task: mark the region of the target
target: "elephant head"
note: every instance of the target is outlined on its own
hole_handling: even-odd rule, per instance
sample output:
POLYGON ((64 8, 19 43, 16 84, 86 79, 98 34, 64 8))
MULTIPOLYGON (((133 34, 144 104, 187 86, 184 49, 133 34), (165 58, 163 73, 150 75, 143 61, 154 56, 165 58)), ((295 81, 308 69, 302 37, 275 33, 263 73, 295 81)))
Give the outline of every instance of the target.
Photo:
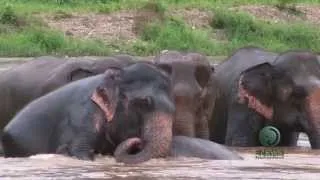
POLYGON ((131 64, 135 61, 129 57, 125 56, 119 56, 112 57, 108 57, 100 59, 93 60, 77 58, 78 59, 70 59, 65 61, 61 60, 61 65, 52 69, 52 70, 48 72, 48 77, 44 83, 42 84, 40 89, 43 94, 51 91, 65 84, 78 80, 88 77, 103 73, 108 67, 123 67, 131 64))
POLYGON ((304 111, 306 114, 306 120, 300 123, 301 131, 307 133, 312 148, 319 149, 320 147, 320 113, 319 109, 320 105, 320 67, 319 56, 311 51, 299 50, 294 51, 288 51, 281 54, 278 57, 274 62, 275 66, 279 67, 286 70, 289 75, 297 85, 302 86, 307 93, 307 95, 304 100, 304 111))
POLYGON ((213 83, 212 81, 214 68, 210 64, 206 57, 197 53, 186 53, 174 51, 167 51, 154 58, 153 63, 161 69, 165 70, 170 75, 173 85, 173 92, 176 108, 176 112, 173 127, 173 131, 174 135, 180 135, 203 138, 208 139, 208 119, 211 115, 214 104, 214 93, 212 89, 213 83))
POLYGON ((320 98, 320 91, 316 90, 311 92, 306 85, 306 82, 300 84, 294 79, 298 79, 299 74, 303 74, 301 71, 302 63, 299 64, 294 71, 290 70, 291 65, 294 63, 292 58, 285 62, 281 60, 272 65, 268 63, 257 65, 248 69, 241 74, 238 83, 238 102, 241 104, 245 104, 251 109, 262 116, 266 122, 283 127, 289 132, 306 132, 309 136, 310 141, 312 148, 319 148, 320 128, 319 120, 316 119, 320 115, 318 111, 319 103, 317 103, 318 98, 320 98), (294 72, 297 75, 293 75, 290 71, 294 72))
POLYGON ((171 93, 171 82, 166 73, 158 69, 151 64, 143 63, 140 62, 123 68, 110 68, 106 70, 104 83, 97 88, 92 97, 92 99, 103 111, 107 120, 107 126, 106 135, 107 139, 112 141, 117 147, 115 150, 114 155, 117 161, 127 163, 139 163, 154 158, 166 156, 169 151, 172 139, 172 124, 175 108, 171 93))

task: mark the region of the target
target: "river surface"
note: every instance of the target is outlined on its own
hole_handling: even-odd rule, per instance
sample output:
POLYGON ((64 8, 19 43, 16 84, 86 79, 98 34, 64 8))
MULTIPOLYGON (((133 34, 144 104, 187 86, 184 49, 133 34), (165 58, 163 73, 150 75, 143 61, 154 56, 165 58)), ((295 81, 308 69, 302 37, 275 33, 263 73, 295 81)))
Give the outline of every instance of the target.
POLYGON ((39 179, 43 180, 48 179, 114 179, 133 180, 140 179, 144 180, 163 179, 165 180, 170 179, 174 180, 191 179, 263 179, 312 179, 319 180, 320 174, 320 150, 311 150, 306 136, 302 135, 299 141, 299 147, 295 148, 277 149, 276 150, 283 150, 285 156, 281 157, 273 157, 270 159, 258 159, 256 156, 256 150, 266 148, 238 148, 237 150, 244 158, 244 160, 206 160, 195 158, 185 158, 181 157, 177 158, 153 159, 147 162, 137 165, 125 165, 121 163, 116 163, 112 157, 97 156, 95 161, 83 161, 68 157, 50 154, 44 155, 37 155, 26 158, 0 158, 0 180, 9 179, 39 179))
MULTIPOLYGON (((307 136, 301 132, 297 148, 278 148, 273 150, 283 153, 283 156, 274 156, 270 158, 257 158, 256 154, 257 150, 270 150, 270 148, 237 148, 236 151, 240 153, 244 160, 236 160, 231 161, 227 160, 206 160, 194 158, 185 158, 181 157, 177 158, 155 159, 149 161, 138 165, 125 165, 121 163, 116 163, 112 157, 97 156, 95 161, 83 161, 72 158, 59 155, 38 155, 25 158, 4 158, 0 157, 0 180, 11 179, 26 179, 28 180, 39 179, 43 180, 48 179, 108 179, 133 180, 140 179, 144 180, 163 179, 165 180, 170 179, 178 180, 187 179, 223 179, 295 179, 320 180, 320 150, 311 150, 307 136)), ((0 71, 12 67, 21 62, 16 61, 13 63, 0 63, 0 71)))

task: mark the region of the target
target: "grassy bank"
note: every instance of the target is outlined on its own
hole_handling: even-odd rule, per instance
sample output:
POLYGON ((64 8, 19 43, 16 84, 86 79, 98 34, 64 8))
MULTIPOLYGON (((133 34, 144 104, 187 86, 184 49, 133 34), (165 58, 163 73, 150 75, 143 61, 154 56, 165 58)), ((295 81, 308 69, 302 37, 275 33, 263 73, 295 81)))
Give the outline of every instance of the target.
MULTIPOLYGON (((296 7, 290 4, 282 4, 277 0, 178 0, 173 1, 168 0, 152 3, 146 0, 61 0, 2 0, 0 4, 0 56, 35 56, 52 54, 76 56, 81 55, 107 55, 111 53, 129 53, 135 55, 152 55, 164 49, 188 50, 200 52, 209 55, 227 55, 235 49, 248 45, 259 46, 276 52, 291 49, 309 49, 320 52, 320 36, 319 25, 306 21, 272 22, 257 18, 244 11, 233 11, 232 8, 242 5, 268 5, 272 7, 296 7), (135 32, 136 37, 132 40, 107 41, 99 38, 83 38, 79 36, 69 36, 60 29, 49 26, 43 18, 46 15, 62 20, 72 17, 74 13, 80 14, 95 13, 108 15, 122 11, 134 12, 134 10, 141 12, 149 12, 138 14, 140 19, 135 19, 135 25, 139 28, 135 32), (212 13, 206 26, 194 27, 182 17, 186 14, 172 13, 181 10, 186 13, 191 8, 212 13)), ((320 0, 306 0, 303 4, 311 4, 320 5, 320 0)), ((301 16, 300 13, 294 16, 301 16)))
MULTIPOLYGON (((143 6, 143 4, 150 0, 2 0, 0 3, 1 7, 6 4, 12 4, 14 8, 20 12, 54 12, 58 10, 74 11, 81 12, 109 12, 116 11, 122 9, 137 9, 143 6)), ((218 7, 228 7, 251 4, 265 4, 274 5, 279 4, 283 2, 288 3, 292 2, 299 3, 299 0, 161 0, 161 4, 168 7, 180 7, 178 8, 192 7, 210 9, 214 9, 218 7)), ((314 4, 319 4, 320 0, 304 0, 303 3, 314 4)))

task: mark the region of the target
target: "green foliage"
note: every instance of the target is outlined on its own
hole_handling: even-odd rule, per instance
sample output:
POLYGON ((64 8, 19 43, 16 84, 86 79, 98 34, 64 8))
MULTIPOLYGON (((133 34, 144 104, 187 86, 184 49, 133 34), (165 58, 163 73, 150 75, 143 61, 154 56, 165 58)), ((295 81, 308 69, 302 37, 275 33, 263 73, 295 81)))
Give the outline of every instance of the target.
POLYGON ((158 13, 162 15, 164 15, 165 12, 167 8, 161 1, 154 0, 150 0, 152 1, 149 1, 143 5, 142 9, 144 9, 152 11, 158 13))
POLYGON ((103 4, 114 3, 118 3, 122 0, 52 0, 54 1, 58 4, 60 5, 71 4, 79 4, 77 3, 86 4, 103 4))
POLYGON ((67 12, 62 10, 58 10, 58 11, 54 13, 54 17, 52 17, 56 20, 67 18, 71 18, 72 16, 73 15, 67 12))
POLYGON ((71 3, 73 1, 69 0, 56 0, 57 3, 61 5, 64 4, 71 3))
POLYGON ((40 48, 46 52, 50 53, 57 50, 62 48, 62 47, 65 42, 63 35, 60 33, 59 33, 52 31, 48 31, 50 30, 45 31, 44 29, 35 29, 28 32, 31 33, 27 36, 29 41, 33 43, 38 45, 40 48))
MULTIPOLYGON (((146 26, 141 34, 141 38, 143 41, 148 43, 148 49, 144 50, 150 53, 155 53, 160 51, 164 49, 171 49, 187 51, 196 51, 207 54, 210 54, 222 50, 218 47, 218 43, 213 40, 209 38, 208 32, 203 30, 199 30, 193 29, 185 25, 185 23, 180 19, 172 18, 162 23, 158 22, 154 22, 146 26)), ((137 46, 140 48, 142 48, 141 46, 137 46)), ((136 49, 137 45, 135 45, 136 49)))
POLYGON ((16 32, 4 34, 0 34, 0 56, 35 56, 52 54, 67 55, 102 55, 106 55, 110 53, 109 48, 101 42, 89 40, 79 40, 67 37, 66 37, 60 32, 42 28, 28 28, 20 32, 16 32))
MULTIPOLYGON (((171 49, 187 51, 195 51, 210 55, 228 55, 231 51, 244 46, 253 45, 277 52, 289 49, 294 49, 298 48, 309 49, 320 52, 320 33, 317 28, 303 22, 286 24, 288 23, 278 24, 270 23, 256 19, 244 13, 237 13, 228 11, 228 7, 250 4, 266 4, 286 7, 286 11, 295 12, 289 9, 302 1, 288 0, 163 0, 159 1, 153 0, 0 0, 0 56, 33 56, 53 54, 64 55, 107 55, 112 52, 130 53, 137 55, 152 55, 164 49, 171 49), (58 19, 71 17, 73 13, 93 13, 97 12, 110 13, 116 11, 126 9, 135 10, 150 10, 157 13, 153 16, 145 12, 145 14, 149 18, 141 18, 141 30, 138 31, 138 38, 132 42, 109 42, 107 43, 95 40, 83 40, 66 36, 61 32, 53 30, 46 26, 41 20, 37 20, 34 14, 45 13, 53 14, 54 18, 58 19), (210 10, 214 10, 214 18, 211 24, 212 28, 193 28, 186 24, 183 20, 176 17, 167 17, 173 9, 181 9, 196 8, 210 10), (215 31, 219 30, 226 36, 221 39, 216 39, 215 31)), ((320 0, 307 0, 302 3, 313 3, 320 4, 320 0)), ((144 13, 140 13, 143 17, 144 13)))
POLYGON ((280 51, 292 48, 299 48, 310 49, 318 51, 320 50, 320 33, 316 27, 306 24, 301 23, 285 24, 272 24, 268 23, 258 20, 254 19, 253 17, 243 13, 232 13, 225 11, 217 11, 211 24, 213 28, 218 28, 224 30, 228 39, 230 43, 231 49, 239 48, 239 47, 247 45, 254 45, 261 46, 274 51, 280 51))
POLYGON ((6 5, 4 9, 1 10, 0 15, 0 23, 5 24, 17 25, 18 23, 18 17, 10 5, 6 5))
POLYGON ((283 7, 285 7, 290 4, 292 4, 298 1, 296 0, 277 0, 279 1, 278 4, 283 7))
POLYGON ((13 30, 12 29, 10 26, 10 25, 5 24, 1 24, 0 22, 0 34, 4 33, 8 33, 13 30))
MULTIPOLYGON (((243 5, 250 4, 267 4, 274 5, 279 3, 279 0, 163 0, 159 1, 153 0, 0 0, 0 7, 4 6, 7 3, 11 3, 16 11, 20 12, 54 12, 58 10, 66 10, 69 12, 104 12, 109 13, 121 9, 129 9, 131 10, 141 8, 146 2, 153 1, 157 3, 162 4, 168 7, 190 8, 213 9, 217 7, 222 7, 227 8, 227 7, 243 5)), ((315 3, 319 4, 320 0, 304 0, 303 3, 315 3)))

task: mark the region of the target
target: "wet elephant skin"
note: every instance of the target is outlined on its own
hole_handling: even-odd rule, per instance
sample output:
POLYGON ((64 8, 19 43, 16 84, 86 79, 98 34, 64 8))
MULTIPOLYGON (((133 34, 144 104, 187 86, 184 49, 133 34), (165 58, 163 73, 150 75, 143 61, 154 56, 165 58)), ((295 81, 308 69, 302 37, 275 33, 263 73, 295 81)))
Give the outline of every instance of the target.
MULTIPOLYGON (((239 64, 248 62, 243 58, 237 58, 233 61, 238 61, 238 65, 236 62, 231 70, 234 74, 225 79, 217 77, 220 82, 227 84, 226 86, 220 86, 225 95, 223 100, 224 104, 218 101, 216 102, 217 111, 225 110, 220 115, 215 117, 216 124, 224 124, 224 129, 226 138, 224 143, 228 145, 237 146, 257 146, 261 145, 258 139, 258 134, 260 129, 267 125, 271 125, 277 127, 281 133, 281 137, 280 146, 295 146, 297 141, 298 132, 304 132, 308 135, 312 149, 319 149, 319 127, 318 115, 319 81, 320 77, 319 73, 320 67, 319 61, 317 57, 314 53, 307 51, 300 50, 292 51, 294 50, 280 53, 275 59, 270 58, 270 61, 261 61, 245 68, 241 71, 237 71, 239 64), (223 88, 228 87, 228 89, 223 88)), ((227 71, 223 68, 217 71, 227 71)), ((213 140, 218 137, 211 136, 213 140)), ((224 63, 232 64, 232 61, 224 63)))
POLYGON ((130 56, 122 55, 117 56, 101 58, 97 60, 91 60, 87 58, 80 58, 66 59, 50 56, 44 56, 36 58, 11 69, 6 70, 0 74, 0 99, 3 99, 0 103, 0 126, 1 130, 17 112, 29 102, 68 83, 98 74, 103 73, 110 66, 120 67, 128 65, 134 62, 130 56))
POLYGON ((42 153, 60 153, 80 159, 93 159, 94 153, 98 153, 115 155, 117 161, 128 163, 139 163, 154 158, 166 156, 169 152, 172 136, 172 126, 174 107, 171 92, 171 82, 166 73, 147 63, 136 63, 122 68, 108 68, 105 73, 75 81, 53 91, 33 101, 23 108, 4 129, 2 141, 6 157, 22 157, 42 153))
POLYGON ((263 50, 263 49, 255 47, 245 47, 237 50, 223 61, 223 62, 215 66, 214 78, 216 81, 217 97, 215 102, 215 106, 212 115, 212 117, 209 121, 210 136, 210 140, 221 144, 225 143, 228 115, 229 105, 229 100, 233 92, 229 90, 232 88, 234 82, 241 72, 253 66, 267 62, 273 62, 277 56, 277 54, 263 50))
POLYGON ((214 106, 216 93, 215 90, 215 83, 213 77, 214 69, 204 55, 198 53, 171 51, 166 51, 155 57, 153 61, 158 67, 168 72, 170 75, 173 85, 173 93, 176 107, 176 111, 173 126, 173 134, 182 136, 195 137, 205 139, 209 139, 208 120, 210 118, 214 106))

